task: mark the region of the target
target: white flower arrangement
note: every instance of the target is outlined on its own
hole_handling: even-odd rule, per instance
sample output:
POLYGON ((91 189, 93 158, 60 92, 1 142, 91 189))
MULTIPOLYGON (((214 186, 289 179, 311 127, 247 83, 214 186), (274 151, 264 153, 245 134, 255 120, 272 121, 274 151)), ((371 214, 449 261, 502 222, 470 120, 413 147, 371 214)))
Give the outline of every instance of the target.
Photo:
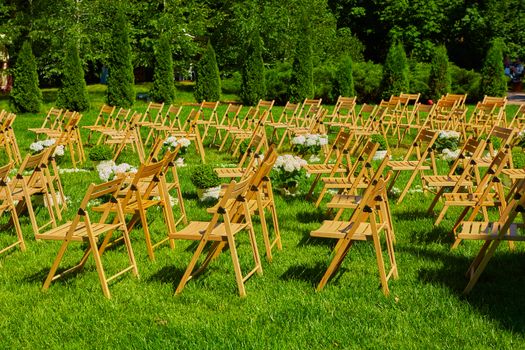
POLYGON ((291 142, 295 149, 301 154, 315 154, 320 151, 321 147, 328 144, 328 136, 319 134, 307 134, 303 135, 300 135, 293 138, 291 142))
MULTIPOLYGON (((36 153, 40 152, 46 148, 53 146, 56 142, 56 140, 54 139, 45 139, 47 140, 37 141, 35 142, 30 145, 29 148, 32 152, 32 153, 36 153)), ((60 157, 64 156, 65 150, 64 145, 60 145, 55 148, 53 155, 55 157, 60 157)))
POLYGON ((108 161, 101 161, 97 166, 97 171, 101 180, 106 182, 114 179, 116 175, 120 174, 129 173, 136 173, 138 169, 126 163, 122 163, 118 165, 112 160, 108 161))
POLYGON ((274 171, 273 178, 278 186, 287 187, 295 187, 299 183, 301 179, 305 177, 305 172, 304 167, 308 164, 307 161, 297 156, 286 154, 278 157, 273 167, 274 171))
POLYGON ((460 151, 461 150, 457 149, 454 151, 452 151, 447 148, 443 149, 441 154, 441 158, 446 161, 453 161, 457 159, 460 153, 460 151))
POLYGON ((179 145, 181 146, 179 153, 184 154, 189 146, 190 146, 191 142, 189 139, 181 137, 182 138, 177 138, 174 136, 170 136, 163 142, 163 146, 169 150, 171 150, 170 151, 174 149, 179 145))
POLYGON ((443 151, 444 149, 448 149, 454 152, 458 148, 460 136, 460 133, 452 130, 443 130, 439 132, 438 137, 435 143, 436 151, 443 151))

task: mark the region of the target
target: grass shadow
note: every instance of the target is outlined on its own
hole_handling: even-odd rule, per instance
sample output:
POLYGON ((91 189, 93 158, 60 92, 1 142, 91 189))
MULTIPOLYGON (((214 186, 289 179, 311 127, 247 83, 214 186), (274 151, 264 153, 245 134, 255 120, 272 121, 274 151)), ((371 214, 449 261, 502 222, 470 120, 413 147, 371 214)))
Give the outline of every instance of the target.
POLYGON ((316 208, 316 210, 314 211, 301 211, 296 214, 296 219, 301 223, 309 223, 316 222, 320 223, 324 220, 330 219, 326 216, 326 213, 320 208, 316 208))
POLYGON ((324 273, 327 267, 325 264, 318 263, 313 267, 302 265, 295 265, 288 268, 279 278, 285 281, 296 280, 301 280, 309 283, 314 286, 318 284, 324 273))
POLYGON ((174 286, 178 284, 182 277, 186 269, 184 268, 177 267, 173 265, 165 266, 154 274, 147 278, 147 282, 157 282, 163 284, 170 284, 174 286))

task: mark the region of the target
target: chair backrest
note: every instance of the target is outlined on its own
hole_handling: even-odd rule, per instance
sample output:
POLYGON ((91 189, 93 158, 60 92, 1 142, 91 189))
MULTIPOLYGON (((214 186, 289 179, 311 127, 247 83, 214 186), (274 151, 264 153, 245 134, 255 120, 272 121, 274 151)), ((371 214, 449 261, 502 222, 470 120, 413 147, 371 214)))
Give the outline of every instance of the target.
POLYGON ((162 115, 162 111, 164 107, 164 103, 160 103, 150 102, 143 116, 143 120, 141 121, 145 121, 147 120, 151 122, 155 122, 155 124, 162 115))
POLYGON ((163 119, 168 124, 170 128, 177 128, 177 131, 181 129, 180 115, 182 111, 183 107, 181 106, 177 106, 170 104, 170 105, 166 111, 166 112, 163 119))
POLYGON ((448 175, 451 176, 455 174, 457 169, 461 166, 463 167, 463 172, 470 173, 471 167, 476 164, 476 161, 482 157, 482 154, 485 149, 486 144, 485 140, 477 140, 473 138, 468 138, 465 142, 462 147, 458 156, 455 160, 450 168, 448 175))
POLYGON ((511 128, 513 128, 518 132, 525 130, 525 104, 521 104, 516 113, 513 117, 511 122, 509 126, 511 128))
POLYGON ((238 116, 243 106, 242 104, 235 104, 229 103, 223 115, 220 119, 219 125, 231 125, 230 123, 238 118, 238 116))
POLYGON ((47 127, 51 127, 49 126, 54 125, 56 120, 60 120, 63 111, 64 110, 53 107, 52 106, 45 117, 41 128, 47 127))
POLYGON ((408 151, 404 158, 405 161, 408 161, 413 154, 414 150, 416 152, 416 156, 418 160, 425 158, 429 152, 430 152, 433 157, 433 146, 438 136, 438 132, 423 128, 422 128, 416 137, 416 138, 411 146, 408 151))

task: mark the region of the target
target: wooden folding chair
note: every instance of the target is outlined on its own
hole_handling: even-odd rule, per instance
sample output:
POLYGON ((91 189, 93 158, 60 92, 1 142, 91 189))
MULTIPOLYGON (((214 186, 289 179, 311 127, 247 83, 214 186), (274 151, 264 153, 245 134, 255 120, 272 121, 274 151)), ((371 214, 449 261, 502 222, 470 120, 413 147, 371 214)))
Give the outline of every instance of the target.
POLYGON ((18 246, 20 247, 21 251, 25 251, 26 247, 23 236, 18 217, 15 203, 12 195, 10 186, 8 185, 9 181, 9 174, 13 167, 13 162, 1 167, 0 168, 0 216, 7 212, 11 216, 11 220, 14 226, 17 238, 16 242, 13 243, 4 248, 0 248, 0 254, 18 246))
POLYGON ((323 187, 319 196, 315 204, 317 208, 320 204, 324 196, 329 189, 337 189, 341 194, 345 189, 347 193, 353 194, 359 188, 365 188, 369 185, 367 180, 374 174, 371 171, 373 158, 379 146, 380 145, 370 141, 369 140, 363 148, 357 158, 356 162, 349 168, 347 177, 335 177, 335 173, 321 179, 323 183, 323 187))
MULTIPOLYGON (((515 138, 515 130, 512 128, 505 128, 500 126, 494 125, 486 137, 488 152, 487 156, 480 159, 478 163, 478 167, 487 167, 491 162, 493 157, 496 155, 497 151, 494 147, 492 139, 498 139, 500 143, 500 148, 512 152, 512 144, 515 138)), ((508 160, 508 164, 509 168, 513 168, 512 153, 508 160)))
POLYGON ((56 145, 59 146, 63 146, 69 150, 71 160, 74 168, 77 168, 77 163, 82 163, 86 161, 86 158, 79 128, 79 124, 82 117, 81 114, 76 113, 69 119, 61 130, 57 130, 52 132, 47 132, 46 134, 49 138, 57 140, 56 145))
POLYGON ((149 141, 152 137, 157 138, 161 138, 165 139, 168 133, 172 132, 178 132, 182 130, 181 122, 180 117, 183 107, 179 106, 170 105, 162 119, 162 125, 153 125, 146 139, 145 144, 149 144, 149 141))
POLYGON ((28 130, 35 133, 35 140, 37 140, 40 134, 49 130, 54 130, 59 127, 62 122, 62 111, 64 110, 52 107, 48 112, 44 119, 42 125, 38 128, 29 128, 28 130))
POLYGON ((103 104, 95 121, 93 125, 87 126, 83 126, 83 128, 89 130, 87 139, 87 143, 89 143, 92 136, 93 132, 104 129, 111 125, 111 123, 114 117, 113 115, 115 111, 116 107, 103 104))
POLYGON ((433 146, 438 136, 438 132, 425 129, 422 129, 418 135, 402 161, 390 161, 388 165, 393 169, 394 175, 389 185, 388 190, 391 191, 402 170, 411 172, 410 177, 399 197, 397 203, 401 203, 419 172, 422 179, 425 170, 432 170, 434 175, 437 175, 437 170, 433 146), (416 160, 410 160, 414 155, 415 152, 416 160), (426 158, 430 156, 430 163, 426 158))
POLYGON ((108 134, 114 133, 115 132, 124 130, 128 123, 130 116, 133 116, 130 109, 126 109, 120 108, 116 114, 112 118, 107 120, 105 125, 100 127, 95 130, 101 134, 98 139, 96 144, 98 145, 104 142, 108 138, 108 134))
POLYGON ((333 111, 332 114, 327 115, 325 123, 328 127, 328 131, 332 127, 346 127, 349 125, 354 125, 357 120, 356 112, 355 110, 357 101, 357 97, 347 97, 339 96, 333 111))
POLYGON ((380 278, 381 286, 384 295, 389 295, 388 281, 391 277, 398 278, 397 264, 395 258, 392 235, 389 227, 387 223, 379 223, 377 217, 377 207, 384 205, 385 199, 383 195, 386 191, 386 184, 381 178, 377 183, 373 183, 367 189, 357 207, 348 221, 339 221, 325 220, 320 228, 309 233, 313 237, 337 239, 338 241, 333 257, 316 290, 318 291, 322 290, 330 278, 337 272, 354 241, 373 241, 380 278), (388 273, 386 272, 381 245, 380 236, 380 232, 385 232, 385 238, 390 264, 390 269, 388 273))
POLYGON ((240 160, 237 167, 227 168, 214 168, 214 170, 220 178, 240 178, 245 176, 253 171, 255 167, 260 164, 260 156, 265 149, 268 149, 267 141, 265 137, 264 133, 254 133, 254 134, 240 160))
POLYGON ((518 241, 525 241, 525 180, 520 180, 512 199, 509 203, 496 222, 484 221, 486 222, 466 221, 462 222, 456 233, 457 239, 474 240, 480 240, 484 242, 477 255, 467 271, 466 275, 469 281, 463 293, 467 294, 472 290, 499 245, 503 241, 507 241, 511 242, 518 241), (517 215, 521 213, 522 223, 514 223, 517 215))
POLYGON ((181 130, 176 130, 172 129, 166 132, 167 137, 174 136, 178 138, 182 137, 186 138, 192 142, 195 146, 197 152, 200 156, 203 163, 205 163, 205 152, 203 144, 203 139, 200 133, 198 126, 198 122, 202 114, 199 110, 192 109, 189 114, 184 123, 181 130))
POLYGON ((219 124, 217 109, 219 105, 219 101, 213 102, 202 101, 199 108, 199 112, 204 116, 196 122, 199 125, 204 125, 204 130, 202 136, 202 140, 205 140, 208 134, 210 127, 214 127, 219 124), (209 113, 209 117, 205 116, 209 113))
POLYGON ((104 143, 115 146, 115 151, 114 155, 113 160, 116 161, 125 148, 130 145, 134 151, 138 154, 140 162, 143 163, 145 160, 145 156, 144 147, 141 140, 139 127, 138 122, 141 117, 140 113, 135 113, 132 118, 128 121, 126 126, 124 130, 118 131, 104 132, 104 135, 108 137, 104 143))
POLYGON ((512 118, 511 122, 508 127, 514 129, 516 135, 517 134, 525 129, 525 104, 521 104, 515 114, 512 118))
POLYGON ((474 186, 474 184, 480 181, 480 176, 477 164, 485 149, 486 143, 484 140, 476 140, 470 137, 462 147, 458 156, 450 168, 449 172, 445 175, 424 175, 422 179, 427 186, 436 188, 436 192, 433 200, 427 212, 429 215, 433 214, 433 209, 448 188, 452 193, 457 192, 462 188, 466 187, 470 189, 474 186))
POLYGON ((229 103, 222 117, 218 123, 215 127, 216 130, 213 138, 212 143, 214 145, 217 138, 218 137, 220 141, 224 138, 221 132, 227 132, 230 128, 238 126, 239 120, 238 122, 239 115, 242 109, 242 104, 233 104, 229 103))
POLYGON ((16 115, 12 113, 7 113, 0 122, 0 148, 5 148, 7 154, 10 161, 14 162, 16 165, 20 164, 22 160, 13 127, 14 120, 16 119, 16 115))
MULTIPOLYGON (((278 134, 279 130, 285 130, 291 126, 292 121, 296 119, 298 112, 299 112, 300 104, 293 104, 288 101, 283 108, 281 113, 278 118, 274 118, 271 114, 271 118, 267 120, 267 125, 272 129, 270 141, 274 143, 279 136, 278 134)), ((283 140, 284 142, 284 138, 281 138, 281 142, 277 146, 278 150, 282 145, 283 140)))
POLYGON ((175 233, 170 233, 170 238, 177 239, 193 240, 199 242, 191 260, 176 290, 176 294, 180 294, 188 281, 203 271, 211 261, 219 255, 228 244, 232 260, 238 289, 241 297, 246 296, 246 292, 244 282, 256 272, 262 275, 262 267, 248 204, 245 199, 250 186, 251 179, 248 178, 238 183, 232 180, 224 195, 220 200, 210 222, 193 221, 186 227, 175 233), (248 231, 252 254, 255 265, 247 274, 243 275, 237 252, 235 238, 243 229, 248 231), (195 271, 196 265, 208 242, 213 242, 201 266, 195 271), (239 215, 243 216, 242 222, 232 222, 232 215, 239 215))
POLYGON ((138 277, 138 271, 121 204, 116 197, 123 179, 117 179, 99 185, 91 184, 88 188, 87 192, 74 219, 60 226, 41 234, 36 235, 36 239, 63 241, 43 286, 43 290, 47 290, 53 281, 75 271, 82 269, 92 253, 103 292, 106 298, 111 298, 108 282, 131 270, 133 275, 138 277), (101 257, 107 245, 115 230, 122 230, 122 236, 125 242, 129 263, 127 267, 110 277, 106 277, 101 257), (80 242, 86 244, 85 253, 77 265, 57 275, 57 270, 70 242, 80 242), (109 196, 111 197, 98 221, 92 222, 88 208, 89 201, 109 196), (105 235, 104 240, 99 248, 98 243, 101 235, 105 235), (117 212, 115 218, 111 219, 109 215, 111 211, 117 212))
POLYGON ((503 150, 498 152, 489 166, 485 174, 478 183, 475 189, 470 193, 459 193, 455 187, 451 193, 443 193, 444 205, 435 223, 436 226, 441 222, 449 207, 454 206, 466 207, 460 217, 464 217, 470 208, 475 207, 474 211, 482 210, 486 221, 488 221, 487 207, 494 206, 499 207, 504 209, 506 204, 503 186, 499 177, 508 159, 509 155, 508 151, 503 150))
POLYGON ((48 165, 51 148, 34 155, 26 155, 16 175, 9 183, 12 197, 17 202, 17 214, 20 215, 27 210, 34 234, 39 234, 41 230, 50 225, 56 228, 56 222, 53 207, 56 202, 51 197, 49 189, 49 178, 47 178, 45 169, 48 165), (48 213, 49 221, 48 221, 39 226, 32 202, 32 198, 37 195, 41 195, 44 201, 44 205, 48 213))
POLYGON ((142 117, 141 121, 140 119, 137 124, 141 127, 146 126, 144 127, 149 127, 153 125, 159 125, 159 121, 162 117, 162 111, 164 107, 164 103, 160 103, 150 102, 145 112, 142 116, 142 117))

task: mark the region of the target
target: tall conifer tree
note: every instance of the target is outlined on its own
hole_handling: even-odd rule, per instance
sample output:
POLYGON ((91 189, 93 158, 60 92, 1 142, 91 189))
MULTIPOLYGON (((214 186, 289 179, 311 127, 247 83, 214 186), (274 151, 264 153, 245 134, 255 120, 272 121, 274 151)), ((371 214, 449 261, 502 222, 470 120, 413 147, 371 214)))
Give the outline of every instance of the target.
POLYGON ((240 96, 243 104, 252 106, 257 104, 260 99, 264 99, 266 95, 266 91, 264 65, 262 55, 262 40, 258 31, 254 30, 246 46, 246 55, 242 68, 242 80, 240 96))
POLYGON ((196 67, 197 78, 194 90, 194 97, 198 102, 202 102, 203 100, 210 101, 216 101, 220 100, 221 90, 221 84, 220 75, 216 59, 215 52, 210 42, 207 43, 207 48, 196 67))
POLYGON ((311 25, 306 15, 302 15, 300 21, 300 37, 295 50, 295 54, 293 63, 291 80, 289 89, 290 99, 297 102, 300 102, 306 98, 314 98, 313 70, 311 29, 311 25))
POLYGON ((155 62, 153 86, 150 92, 150 95, 153 100, 157 102, 163 102, 170 105, 175 99, 175 94, 174 73, 173 66, 172 49, 169 38, 167 34, 162 34, 158 40, 155 50, 155 62))
POLYGON ((494 96, 505 96, 507 91, 507 80, 504 74, 503 63, 503 44, 501 39, 494 39, 486 55, 481 73, 482 76, 481 81, 481 89, 483 95, 494 96))
POLYGON ((391 46, 389 50, 385 61, 382 84, 382 99, 389 99, 391 95, 398 95, 402 92, 409 92, 409 67, 405 51, 403 45, 399 42, 394 42, 391 46))
POLYGON ((14 72, 14 84, 10 94, 10 101, 15 111, 20 112, 27 112, 36 113, 40 111, 42 100, 42 94, 39 88, 39 84, 36 61, 32 51, 31 45, 29 41, 25 41, 19 53, 14 72))
POLYGON ((432 59, 431 64, 429 79, 430 98, 436 101, 443 95, 450 92, 451 86, 451 78, 449 70, 449 64, 447 52, 445 46, 439 46, 434 49, 434 54, 432 59))
POLYGON ((62 82, 62 86, 59 90, 56 103, 57 106, 66 109, 76 111, 84 111, 89 109, 89 99, 85 81, 84 78, 84 72, 80 61, 79 52, 76 40, 72 40, 67 44, 66 51, 63 63, 62 82))

